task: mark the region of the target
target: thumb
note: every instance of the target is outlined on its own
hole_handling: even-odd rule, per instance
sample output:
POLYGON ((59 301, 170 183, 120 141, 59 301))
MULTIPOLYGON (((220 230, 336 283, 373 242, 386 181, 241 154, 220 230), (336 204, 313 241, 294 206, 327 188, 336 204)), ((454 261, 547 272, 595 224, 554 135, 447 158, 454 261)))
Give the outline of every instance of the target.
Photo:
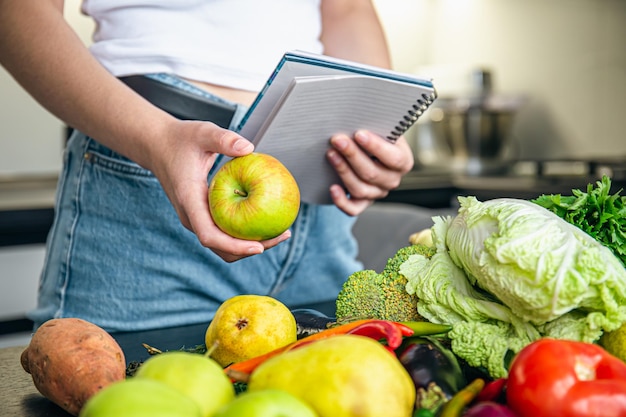
POLYGON ((222 136, 219 141, 219 148, 218 152, 230 157, 242 156, 251 153, 254 149, 254 145, 249 141, 243 137, 232 131, 226 130, 222 136))

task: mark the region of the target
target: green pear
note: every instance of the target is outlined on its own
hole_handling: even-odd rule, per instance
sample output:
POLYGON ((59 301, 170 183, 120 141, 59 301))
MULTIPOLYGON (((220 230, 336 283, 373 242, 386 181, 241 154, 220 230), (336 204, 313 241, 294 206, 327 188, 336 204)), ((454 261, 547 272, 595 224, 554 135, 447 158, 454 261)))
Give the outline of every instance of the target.
POLYGON ((222 367, 212 359, 200 354, 182 351, 169 351, 151 357, 142 364, 137 371, 134 378, 146 378, 155 380, 166 384, 195 401, 198 405, 203 417, 212 416, 215 411, 225 404, 233 400, 235 396, 234 386, 226 375, 222 367))
POLYGON ((338 335, 306 344, 271 358, 263 363, 252 372, 248 384, 248 391, 253 392, 269 388, 286 390, 307 403, 315 410, 319 417, 411 417, 415 403, 416 391, 410 376, 395 356, 377 341, 368 337, 355 335, 338 335))
POLYGON ((79 417, 201 417, 200 409, 196 403, 191 399, 165 384, 149 379, 130 378, 125 380, 119 381, 107 386, 91 397, 80 411, 79 417))
POLYGON ((317 417, 317 415, 310 406, 293 395, 283 390, 269 389, 265 389, 252 392, 245 392, 241 394, 233 401, 221 408, 213 417, 301 417, 317 417))

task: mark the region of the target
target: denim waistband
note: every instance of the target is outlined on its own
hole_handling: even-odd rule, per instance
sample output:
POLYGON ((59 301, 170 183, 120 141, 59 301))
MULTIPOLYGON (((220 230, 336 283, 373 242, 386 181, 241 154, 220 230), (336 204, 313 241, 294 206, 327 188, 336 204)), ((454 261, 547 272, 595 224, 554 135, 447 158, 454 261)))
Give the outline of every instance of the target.
MULTIPOLYGON (((225 99, 210 92, 202 89, 179 77, 168 73, 154 73, 150 74, 144 74, 144 76, 174 87, 181 90, 218 103, 235 106, 236 108, 228 129, 235 130, 244 116, 248 109, 248 106, 225 99)), ((214 164, 209 173, 209 176, 213 175, 221 165, 223 160, 223 155, 218 155, 214 164)))
POLYGON ((154 73, 152 74, 145 74, 144 76, 174 87, 183 91, 223 104, 236 106, 235 112, 228 129, 234 130, 248 109, 248 106, 225 99, 201 88, 181 78, 171 74, 163 73, 154 73))

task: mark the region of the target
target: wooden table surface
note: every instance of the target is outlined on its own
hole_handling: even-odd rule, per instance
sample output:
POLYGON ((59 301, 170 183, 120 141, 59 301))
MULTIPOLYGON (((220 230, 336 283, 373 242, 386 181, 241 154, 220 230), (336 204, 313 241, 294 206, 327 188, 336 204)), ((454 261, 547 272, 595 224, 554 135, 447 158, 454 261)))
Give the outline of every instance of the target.
POLYGON ((46 417, 68 417, 70 415, 41 395, 34 386, 31 376, 23 370, 20 361, 20 355, 26 346, 20 346, 0 349, 0 416, 5 417, 37 416, 46 417))

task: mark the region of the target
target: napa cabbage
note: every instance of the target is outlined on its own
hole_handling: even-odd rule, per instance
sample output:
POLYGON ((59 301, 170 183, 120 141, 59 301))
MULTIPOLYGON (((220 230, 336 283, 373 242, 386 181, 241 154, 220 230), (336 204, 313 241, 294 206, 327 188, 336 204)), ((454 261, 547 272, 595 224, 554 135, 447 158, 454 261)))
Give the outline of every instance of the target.
POLYGON ((416 295, 418 313, 431 321, 450 324, 454 327, 449 334, 453 351, 471 365, 483 367, 494 377, 506 376, 508 358, 532 341, 542 337, 553 337, 594 342, 606 331, 616 330, 626 319, 626 270, 614 253, 583 231, 542 207, 526 200, 502 198, 481 202, 471 197, 459 197, 460 207, 456 216, 435 217, 431 233, 436 252, 430 259, 420 255, 413 255, 401 266, 400 273, 407 277, 407 292, 416 295))

